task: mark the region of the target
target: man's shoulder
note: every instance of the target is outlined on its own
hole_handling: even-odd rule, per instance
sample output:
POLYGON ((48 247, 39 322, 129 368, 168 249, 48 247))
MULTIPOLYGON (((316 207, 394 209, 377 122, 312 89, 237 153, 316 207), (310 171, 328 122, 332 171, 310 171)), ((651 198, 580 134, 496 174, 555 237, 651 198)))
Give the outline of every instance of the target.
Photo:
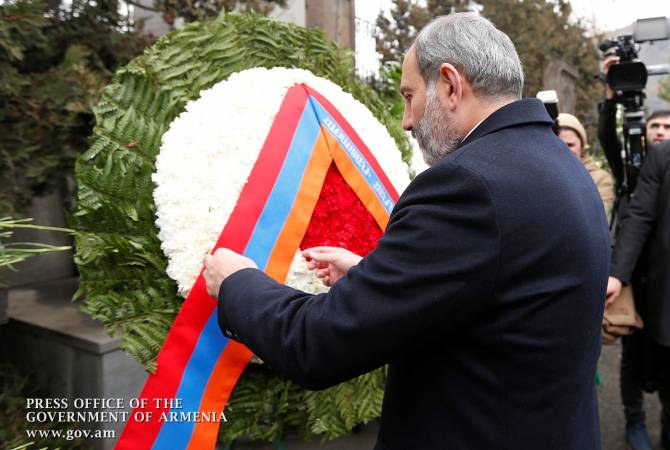
MULTIPOLYGON (((532 185, 539 178, 546 177, 555 163, 555 156, 544 156, 561 150, 551 137, 544 136, 543 130, 537 129, 532 136, 519 130, 503 129, 480 137, 457 149, 417 176, 410 191, 418 188, 432 190, 443 189, 447 183, 451 186, 466 184, 493 192, 503 191, 526 185, 532 185)), ((566 150, 565 159, 572 158, 566 150)))
POLYGON ((417 207, 421 209, 423 215, 428 211, 438 213, 444 209, 451 209, 455 205, 476 205, 481 210, 495 210, 493 197, 485 176, 480 173, 468 164, 463 164, 457 159, 444 159, 417 175, 403 193, 394 210, 395 213, 417 207))
MULTIPOLYGON (((502 174, 518 176, 518 168, 539 165, 547 168, 556 163, 553 159, 562 157, 567 159, 568 154, 561 156, 562 144, 548 127, 543 124, 533 123, 528 123, 496 130, 479 137, 467 143, 439 162, 458 166, 477 174, 485 180, 492 176, 497 179, 502 174)), ((538 174, 535 170, 524 175, 531 178, 538 174)))
POLYGON ((438 191, 453 186, 465 183, 484 186, 483 178, 473 165, 466 160, 462 160, 458 158, 453 158, 449 155, 419 174, 418 174, 412 182, 406 192, 411 192, 417 190, 434 190, 438 191))

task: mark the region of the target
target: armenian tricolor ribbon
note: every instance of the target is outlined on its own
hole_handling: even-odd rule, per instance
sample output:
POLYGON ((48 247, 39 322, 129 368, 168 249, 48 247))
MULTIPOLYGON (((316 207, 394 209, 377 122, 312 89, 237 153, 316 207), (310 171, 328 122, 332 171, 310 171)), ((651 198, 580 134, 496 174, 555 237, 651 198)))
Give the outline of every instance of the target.
MULTIPOLYGON (((283 282, 307 228, 329 168, 332 162, 380 227, 385 229, 398 194, 369 150, 347 121, 327 99, 306 85, 296 85, 288 90, 247 182, 230 217, 214 248, 226 247, 253 259, 259 268, 279 282, 283 282)), ((130 413, 128 421, 116 445, 116 450, 214 449, 220 421, 172 420, 172 418, 194 417, 193 413, 215 413, 223 410, 234 387, 252 355, 249 349, 223 335, 217 324, 216 299, 209 296, 201 272, 176 319, 157 358, 157 372, 149 376, 138 400, 139 406, 130 413)))

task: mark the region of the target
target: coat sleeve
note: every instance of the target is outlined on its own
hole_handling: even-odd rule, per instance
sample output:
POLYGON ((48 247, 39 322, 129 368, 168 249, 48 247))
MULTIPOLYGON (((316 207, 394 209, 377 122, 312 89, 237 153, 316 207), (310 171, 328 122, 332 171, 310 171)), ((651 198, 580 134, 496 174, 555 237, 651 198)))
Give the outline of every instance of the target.
POLYGON ((605 99, 599 106, 598 133, 598 138, 604 152, 617 186, 619 186, 623 180, 624 171, 623 164, 621 157, 622 143, 618 138, 616 132, 616 104, 613 100, 605 99))
POLYGON ((637 187, 632 196, 628 208, 628 212, 621 222, 620 231, 613 252, 610 274, 627 284, 630 284, 634 269, 643 247, 652 229, 657 218, 658 208, 658 201, 663 178, 664 166, 663 161, 664 151, 654 150, 652 147, 639 175, 637 187))
POLYGON ((490 303, 498 265, 499 231, 494 207, 487 187, 476 174, 455 165, 441 164, 424 172, 412 182, 395 208, 386 231, 376 248, 325 294, 311 295, 277 283, 258 270, 246 269, 235 273, 224 281, 219 292, 219 323, 224 332, 242 342, 277 372, 310 389, 322 389, 367 372, 406 355, 437 337, 462 332, 490 303))

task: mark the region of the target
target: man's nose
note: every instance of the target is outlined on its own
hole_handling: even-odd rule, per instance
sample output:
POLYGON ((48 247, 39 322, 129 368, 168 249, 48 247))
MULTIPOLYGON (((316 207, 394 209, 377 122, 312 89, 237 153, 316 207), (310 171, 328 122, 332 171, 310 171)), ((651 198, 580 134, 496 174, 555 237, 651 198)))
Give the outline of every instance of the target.
POLYGON ((411 132, 413 128, 413 122, 410 115, 407 110, 405 110, 403 115, 402 122, 402 126, 405 131, 411 132))

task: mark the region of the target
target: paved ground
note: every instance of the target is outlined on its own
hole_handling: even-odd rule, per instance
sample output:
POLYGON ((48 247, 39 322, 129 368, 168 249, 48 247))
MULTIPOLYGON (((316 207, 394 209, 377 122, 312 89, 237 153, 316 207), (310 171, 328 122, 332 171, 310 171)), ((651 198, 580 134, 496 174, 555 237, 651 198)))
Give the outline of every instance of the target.
MULTIPOLYGON (((618 369, 620 361, 621 348, 619 343, 613 346, 604 346, 599 366, 603 382, 600 392, 599 400, 600 404, 602 445, 603 450, 629 450, 623 438, 624 421, 619 391, 619 378, 618 369)), ((647 413, 647 424, 655 449, 660 449, 660 405, 658 397, 655 393, 654 395, 645 395, 645 401, 647 413)))
MULTIPOLYGON (((603 384, 599 391, 602 443, 602 450, 629 450, 623 438, 624 421, 619 393, 619 381, 618 370, 620 358, 620 344, 604 347, 599 366, 603 384)), ((358 434, 350 437, 320 444, 300 442, 294 443, 286 443, 284 450, 373 450, 377 426, 373 423, 366 427, 358 434)), ((660 450, 660 428, 659 424, 660 408, 657 396, 646 395, 645 399, 647 406, 648 425, 655 450, 660 450)), ((234 450, 278 450, 267 444, 239 443, 234 450)))

